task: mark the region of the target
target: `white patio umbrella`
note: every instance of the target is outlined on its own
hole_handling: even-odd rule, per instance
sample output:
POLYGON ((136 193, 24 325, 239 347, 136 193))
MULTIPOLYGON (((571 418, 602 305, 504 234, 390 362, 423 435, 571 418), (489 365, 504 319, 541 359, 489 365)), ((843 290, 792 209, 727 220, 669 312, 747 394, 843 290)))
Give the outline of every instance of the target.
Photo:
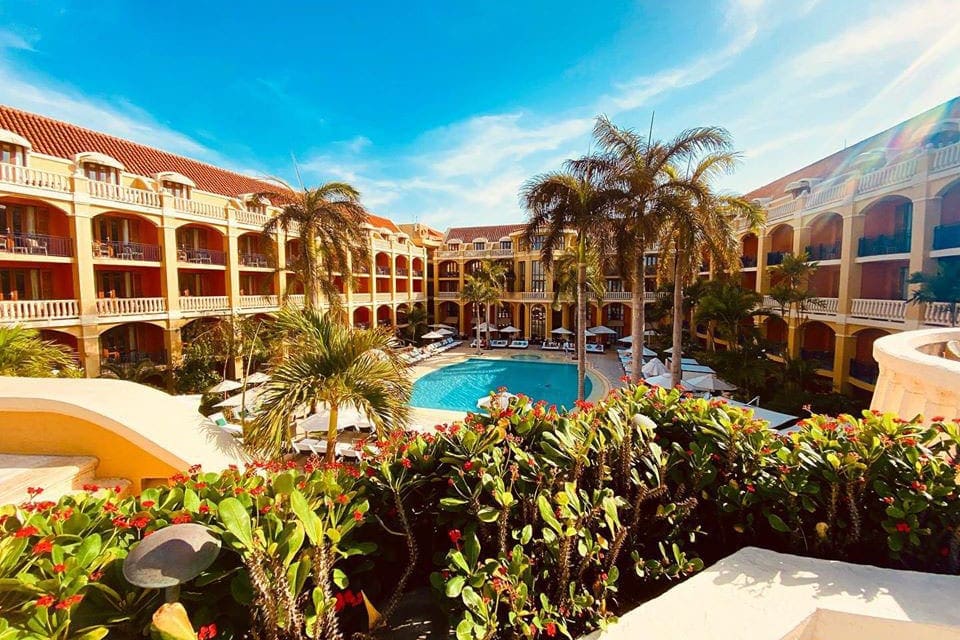
POLYGON ((595 335, 616 335, 616 331, 605 326, 595 326, 587 330, 595 335))
POLYGON ((207 389, 206 393, 210 394, 219 393, 225 393, 239 389, 243 386, 240 382, 228 379, 226 379, 221 382, 207 389))
POLYGON ((654 358, 645 364, 644 364, 641 371, 644 377, 650 378, 663 375, 669 373, 668 369, 662 361, 658 358, 654 358))
MULTIPOLYGON (((337 418, 337 430, 344 430, 351 427, 366 427, 372 424, 364 412, 360 411, 354 406, 339 408, 337 418)), ((328 407, 324 405, 319 408, 318 412, 309 416, 301 421, 297 425, 298 430, 307 433, 317 431, 326 432, 329 426, 330 411, 328 407)))
POLYGON ((593 337, 597 334, 595 334, 589 329, 586 329, 584 332, 584 336, 587 337, 593 337))
POLYGON ((452 330, 444 328, 440 328, 436 330, 436 333, 439 333, 445 336, 451 335, 454 333, 452 330))
POLYGON ((507 325, 509 326, 499 329, 500 334, 501 333, 519 333, 521 330, 511 325, 507 325))
MULTIPOLYGON (((644 383, 650 386, 656 386, 668 388, 672 388, 671 377, 669 374, 664 374, 655 376, 644 379, 644 383)), ((678 386, 683 390, 689 391, 692 390, 686 381, 681 381, 678 386)))
POLYGON ((571 335, 574 333, 571 331, 563 327, 558 327, 560 328, 553 329, 550 333, 561 335, 571 335))
POLYGON ((491 403, 496 402, 500 410, 505 410, 509 405, 509 401, 518 396, 507 392, 489 395, 488 395, 478 399, 476 404, 479 409, 488 409, 491 407, 491 403))
POLYGON ((449 329, 451 330, 455 328, 451 326, 446 324, 440 323, 436 323, 428 325, 430 328, 439 329, 449 329))
POLYGON ((269 381, 270 377, 266 374, 262 372, 256 372, 251 374, 244 379, 244 383, 248 385, 257 385, 262 384, 269 381))
POLYGON ((495 332, 499 331, 496 325, 490 324, 486 322, 481 322, 478 329, 482 332, 486 332, 488 331, 495 332))
POLYGON ((220 408, 237 408, 241 406, 242 399, 239 394, 234 396, 226 398, 226 399, 214 405, 215 407, 220 408))
POLYGON ((429 332, 422 335, 421 338, 429 340, 440 339, 444 338, 447 334, 441 333, 438 329, 433 331, 429 332))
POLYGON ((721 379, 714 374, 706 374, 701 376, 692 378, 684 381, 684 383, 699 390, 714 392, 721 391, 729 391, 737 389, 737 387, 721 379))

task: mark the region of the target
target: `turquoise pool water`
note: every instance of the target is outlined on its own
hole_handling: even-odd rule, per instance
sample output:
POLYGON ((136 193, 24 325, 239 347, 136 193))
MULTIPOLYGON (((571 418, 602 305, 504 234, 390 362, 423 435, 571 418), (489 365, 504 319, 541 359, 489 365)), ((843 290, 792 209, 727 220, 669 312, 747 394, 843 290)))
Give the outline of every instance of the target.
MULTIPOLYGON (((411 405, 418 407, 463 411, 476 411, 477 400, 500 387, 505 387, 512 393, 522 393, 536 400, 544 400, 549 404, 571 407, 576 399, 577 385, 576 364, 526 361, 472 358, 432 372, 415 381, 412 394, 411 405)), ((592 383, 588 375, 586 382, 586 396, 592 391, 592 383)))

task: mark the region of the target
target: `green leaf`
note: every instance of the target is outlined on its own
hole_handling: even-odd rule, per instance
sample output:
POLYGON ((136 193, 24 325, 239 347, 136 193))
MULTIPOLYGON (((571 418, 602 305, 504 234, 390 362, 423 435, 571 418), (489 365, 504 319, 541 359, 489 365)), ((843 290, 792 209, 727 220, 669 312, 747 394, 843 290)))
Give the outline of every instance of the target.
POLYGON ((274 478, 272 483, 275 494, 291 494, 295 488, 294 477, 290 472, 284 472, 279 474, 274 478))
POLYGON ((465 578, 462 576, 454 576, 446 583, 444 591, 448 597, 455 598, 460 595, 465 585, 465 578))
POLYGON ((495 522, 499 518, 500 512, 496 509, 492 507, 484 507, 478 510, 477 516, 482 522, 489 523, 495 522))
POLYGON ((768 521, 771 527, 777 531, 786 533, 791 531, 790 527, 777 515, 772 513, 767 515, 768 521))
POLYGON ((184 497, 183 501, 184 509, 192 513, 196 513, 200 505, 200 499, 197 493, 192 489, 187 488, 184 493, 184 497))
POLYGON ((456 628, 456 634, 457 640, 473 640, 474 637, 472 632, 473 628, 473 622, 468 618, 463 618, 456 628))
POLYGON ((324 534, 323 523, 317 514, 311 510, 307 501, 301 492, 297 490, 293 490, 290 495, 290 502, 293 512, 303 525, 309 539, 311 543, 315 546, 322 544, 324 534))
POLYGON ((461 595, 463 602, 477 612, 485 612, 485 607, 482 598, 470 585, 463 588, 461 595))
POLYGON ((448 497, 445 497, 440 499, 440 504, 442 508, 450 510, 457 510, 462 507, 468 504, 468 500, 464 499, 448 497))
POLYGON ((226 530, 232 534, 245 548, 253 548, 253 540, 250 517, 246 509, 237 498, 228 497, 219 503, 218 508, 219 518, 226 530))
POLYGON ((335 585, 340 589, 346 589, 349 585, 349 580, 346 574, 342 569, 338 568, 334 568, 332 578, 335 585))
POLYGON ((532 538, 533 532, 532 526, 528 524, 529 525, 524 526, 521 532, 520 539, 521 544, 525 545, 529 543, 532 538))
POLYGON ((72 640, 99 640, 107 636, 109 632, 109 629, 105 627, 96 627, 98 628, 91 629, 77 636, 72 636, 72 640))
POLYGON ((555 516, 551 506, 545 496, 541 494, 538 498, 538 506, 541 517, 550 527, 558 533, 562 531, 562 526, 555 516))

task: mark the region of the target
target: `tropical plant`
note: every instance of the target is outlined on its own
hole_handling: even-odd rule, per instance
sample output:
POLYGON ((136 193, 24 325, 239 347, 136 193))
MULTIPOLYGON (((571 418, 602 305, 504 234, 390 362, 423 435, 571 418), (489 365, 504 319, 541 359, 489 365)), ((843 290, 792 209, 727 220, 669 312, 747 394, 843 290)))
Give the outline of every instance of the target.
POLYGON ((811 290, 810 283, 819 266, 819 262, 811 261, 809 256, 806 252, 800 255, 789 253, 783 255, 781 263, 770 267, 770 271, 776 282, 770 289, 769 295, 778 305, 781 317, 788 322, 792 321, 795 326, 799 327, 806 323, 807 313, 811 306, 818 307, 817 296, 811 290))
POLYGON ((476 347, 478 356, 482 353, 481 344, 481 316, 480 311, 481 307, 488 307, 499 300, 501 294, 496 285, 491 283, 488 278, 472 274, 464 277, 464 287, 460 294, 460 301, 473 306, 476 337, 476 347))
POLYGON ((484 282, 489 293, 485 306, 485 322, 487 326, 487 341, 490 342, 491 325, 495 326, 496 320, 496 310, 502 298, 506 283, 507 267, 502 261, 485 260, 472 273, 473 277, 484 282), (493 316, 491 319, 491 311, 493 311, 493 316))
MULTIPOLYGON (((607 221, 620 272, 629 284, 631 292, 631 334, 633 347, 636 352, 643 352, 646 323, 645 290, 646 255, 658 236, 665 212, 677 195, 699 196, 698 185, 675 171, 674 167, 682 166, 695 155, 702 152, 723 150, 728 144, 725 132, 713 127, 687 129, 668 142, 654 140, 650 134, 645 138, 633 130, 617 126, 604 116, 599 116, 594 129, 594 137, 603 151, 609 177, 621 192, 619 201, 607 221)), ((642 358, 633 358, 630 375, 635 382, 641 378, 642 358)))
POLYGON ((960 261, 940 259, 938 263, 937 272, 933 274, 917 272, 910 275, 908 283, 920 285, 911 293, 910 302, 917 304, 930 304, 936 302, 944 302, 949 303, 949 310, 950 326, 958 327, 958 307, 960 307, 960 261))
MULTIPOLYGON (((552 305, 555 310, 560 310, 562 302, 575 298, 577 289, 579 264, 577 255, 573 253, 563 253, 560 257, 556 258, 552 270, 554 289, 552 305)), ((606 280, 603 269, 602 258, 598 250, 591 245, 588 249, 586 256, 586 286, 587 294, 594 299, 598 307, 602 305, 606 290, 606 280)))
POLYGON ((671 359, 671 371, 672 385, 678 385, 681 379, 683 308, 683 294, 685 286, 693 280, 700 271, 704 257, 709 259, 716 272, 728 271, 736 264, 739 256, 739 244, 737 240, 737 225, 744 220, 750 228, 757 228, 763 220, 762 209, 740 197, 718 194, 712 183, 718 176, 733 169, 736 161, 736 155, 727 150, 728 142, 720 150, 712 151, 697 159, 688 171, 689 183, 695 187, 688 193, 676 194, 664 199, 663 212, 665 216, 659 239, 658 267, 662 278, 674 282, 673 309, 673 351, 671 359))
POLYGON ((427 311, 422 307, 415 306, 409 310, 406 317, 407 325, 403 330, 404 334, 410 341, 415 342, 419 341, 421 336, 427 332, 428 327, 427 323, 428 319, 427 311))
POLYGON ((576 286, 578 399, 583 401, 585 393, 585 353, 587 261, 590 248, 605 256, 609 241, 602 224, 617 201, 618 193, 607 181, 602 163, 594 157, 588 156, 564 163, 563 169, 534 177, 523 186, 521 198, 529 215, 521 238, 527 246, 533 246, 534 237, 542 236, 540 258, 545 268, 551 270, 559 252, 570 250, 576 256, 577 264, 576 286), (572 230, 575 242, 570 248, 567 237, 572 230))
MULTIPOLYGON (((706 322, 709 328, 708 348, 713 349, 712 327, 716 326, 721 338, 725 340, 729 350, 738 352, 741 348, 745 322, 766 313, 760 306, 762 302, 762 295, 753 290, 746 289, 739 285, 725 280, 710 281, 705 294, 701 296, 697 304, 694 316, 695 322, 706 322)), ((755 337, 755 330, 750 333, 755 337)))
POLYGON ((81 377, 82 371, 78 366, 73 353, 68 347, 42 339, 38 330, 17 325, 0 327, 0 375, 5 376, 40 377, 81 377))
POLYGON ((385 431, 406 424, 411 387, 406 365, 394 348, 395 340, 388 328, 358 329, 347 326, 314 309, 297 310, 286 306, 278 315, 276 326, 285 351, 270 368, 270 377, 259 397, 263 411, 244 434, 245 442, 252 450, 269 459, 279 458, 289 442, 289 429, 293 415, 301 407, 315 408, 322 403, 329 411, 326 457, 328 461, 333 461, 337 437, 338 412, 351 406, 366 414, 377 429, 385 431))
POLYGON ((132 363, 102 363, 99 377, 120 380, 162 388, 162 384, 167 372, 166 366, 157 364, 148 359, 132 363), (156 384, 158 378, 161 384, 156 384))
POLYGON ((339 309, 342 302, 335 276, 340 275, 348 286, 352 281, 352 264, 368 264, 370 259, 369 235, 366 228, 369 214, 360 201, 360 192, 346 182, 326 182, 317 187, 295 189, 288 186, 285 191, 257 194, 281 204, 281 212, 264 225, 264 233, 274 234, 281 228, 284 232, 297 231, 300 237, 301 254, 294 263, 304 285, 305 305, 316 310, 324 298, 334 309, 339 309))

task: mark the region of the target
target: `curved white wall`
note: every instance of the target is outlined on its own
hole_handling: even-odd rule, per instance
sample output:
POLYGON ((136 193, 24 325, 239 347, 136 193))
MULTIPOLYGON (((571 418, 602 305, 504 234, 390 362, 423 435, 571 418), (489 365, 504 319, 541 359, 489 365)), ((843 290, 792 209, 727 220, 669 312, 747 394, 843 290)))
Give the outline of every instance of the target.
POLYGON ((871 403, 871 409, 895 413, 907 420, 921 413, 928 420, 936 415, 950 419, 960 417, 960 361, 950 360, 942 356, 945 344, 952 340, 960 340, 960 329, 948 329, 944 328, 903 332, 879 338, 874 344, 873 356, 879 364, 879 376, 871 403))

